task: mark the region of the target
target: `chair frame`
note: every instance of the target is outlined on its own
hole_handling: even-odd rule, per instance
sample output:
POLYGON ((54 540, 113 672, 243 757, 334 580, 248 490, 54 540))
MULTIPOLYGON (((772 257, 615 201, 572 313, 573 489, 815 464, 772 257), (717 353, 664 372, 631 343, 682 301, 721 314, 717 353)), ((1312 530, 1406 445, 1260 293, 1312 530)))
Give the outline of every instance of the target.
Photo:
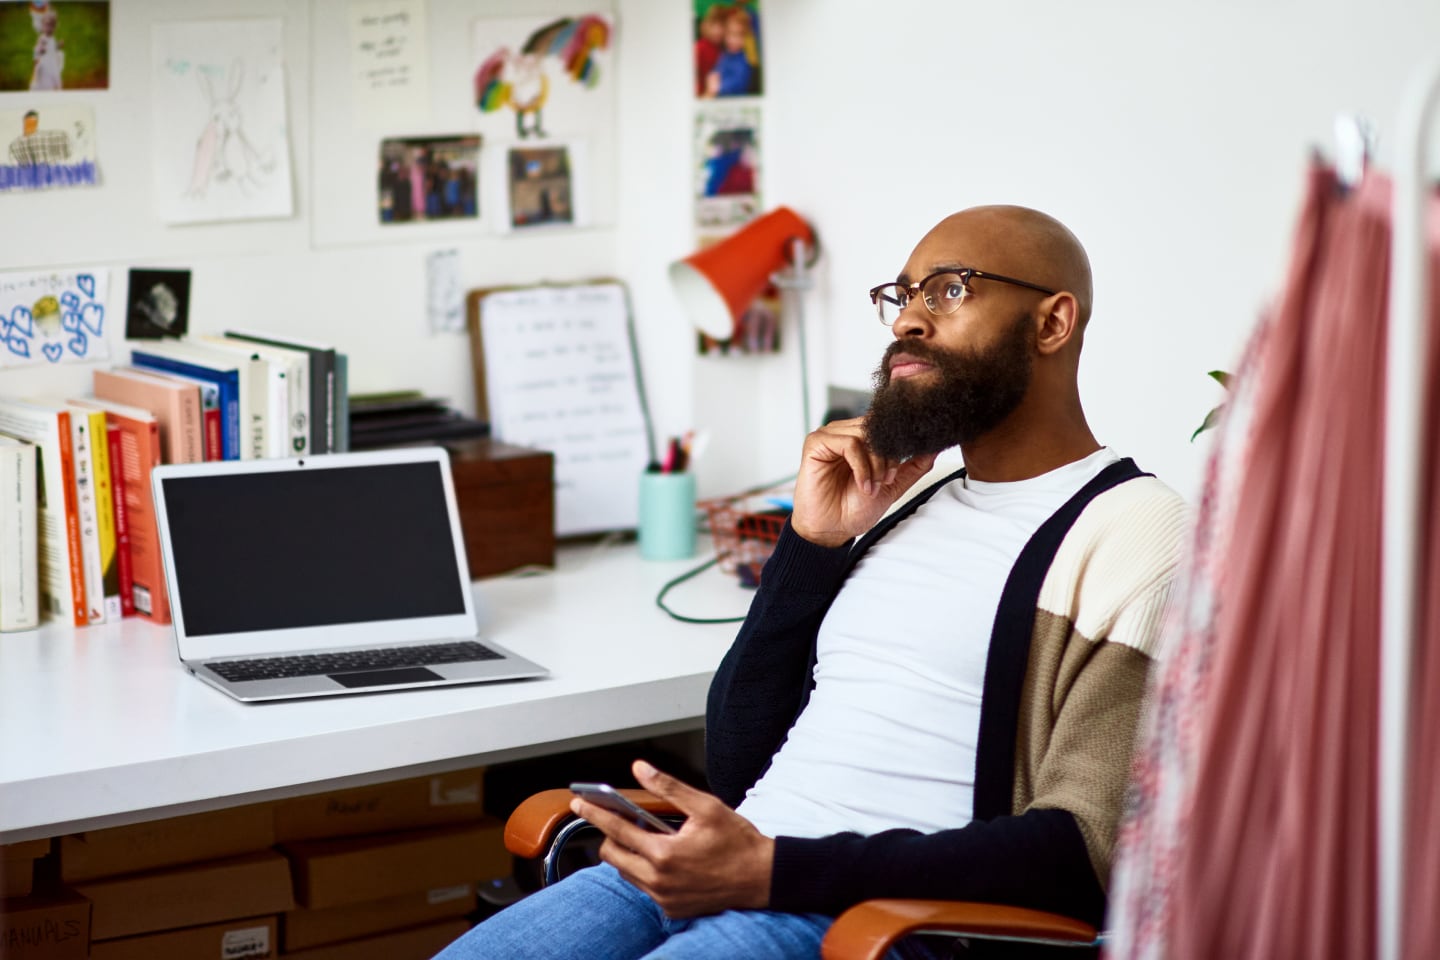
MULTIPOLYGON (((1105 934, 1092 925, 1059 914, 1005 905, 939 900, 875 899, 858 904, 841 913, 825 936, 821 951, 824 960, 881 960, 896 942, 909 935, 938 935, 1058 947, 1097 948, 1105 943, 1105 934)), ((528 797, 506 821, 505 844, 510 853, 529 859, 543 858, 543 884, 548 885, 559 880, 559 859, 564 847, 576 834, 593 825, 569 812, 572 795, 567 789, 551 789, 528 797)), ((683 819, 679 810, 647 791, 631 788, 620 791, 645 809, 669 819, 683 819)))

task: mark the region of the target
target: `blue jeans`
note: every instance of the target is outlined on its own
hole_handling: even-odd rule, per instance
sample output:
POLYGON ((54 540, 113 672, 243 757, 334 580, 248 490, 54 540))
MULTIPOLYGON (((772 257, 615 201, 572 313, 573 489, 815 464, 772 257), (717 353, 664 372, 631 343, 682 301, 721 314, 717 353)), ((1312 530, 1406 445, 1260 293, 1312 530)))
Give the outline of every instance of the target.
POLYGON ((627 882, 607 863, 578 871, 562 881, 525 898, 482 922, 437 955, 434 960, 642 960, 814 960, 819 957, 819 944, 834 918, 820 914, 795 914, 767 911, 735 911, 685 920, 669 919, 654 901, 627 882))

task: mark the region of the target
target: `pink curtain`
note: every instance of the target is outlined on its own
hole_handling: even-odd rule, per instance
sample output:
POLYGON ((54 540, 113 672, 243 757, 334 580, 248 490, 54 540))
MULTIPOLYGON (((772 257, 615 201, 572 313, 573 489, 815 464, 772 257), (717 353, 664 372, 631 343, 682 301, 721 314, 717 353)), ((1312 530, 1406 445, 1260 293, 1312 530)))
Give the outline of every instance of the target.
MULTIPOLYGON (((1367 957, 1375 954, 1376 796, 1382 469, 1390 186, 1375 175, 1344 196, 1329 169, 1311 169, 1284 291, 1249 346, 1209 468, 1190 555, 1167 624, 1112 886, 1111 957, 1367 957)), ((1424 610, 1430 626, 1417 665, 1417 734, 1414 755, 1409 903, 1428 906, 1440 902, 1440 837, 1436 837, 1440 705, 1439 601, 1424 610)), ((1437 956, 1437 921, 1416 916, 1407 933, 1414 956, 1437 956)), ((1427 530, 1437 524, 1435 468, 1427 471, 1427 530)), ((1440 562, 1429 564, 1427 597, 1440 597, 1440 562)), ((1432 361, 1428 397, 1440 400, 1432 361)), ((1428 549, 1434 557, 1440 536, 1431 535, 1428 549)))

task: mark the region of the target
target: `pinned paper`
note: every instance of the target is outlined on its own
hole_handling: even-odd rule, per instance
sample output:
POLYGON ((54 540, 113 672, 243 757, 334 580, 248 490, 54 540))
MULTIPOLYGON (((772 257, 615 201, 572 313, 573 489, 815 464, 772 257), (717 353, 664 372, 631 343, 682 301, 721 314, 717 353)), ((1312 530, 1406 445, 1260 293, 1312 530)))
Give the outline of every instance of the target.
POLYGON ((431 333, 461 332, 465 330, 464 294, 460 281, 459 254, 456 249, 431 252, 426 258, 427 284, 427 314, 431 333))
POLYGON ((48 365, 109 358, 105 336, 108 323, 106 301, 108 290, 108 271, 89 270, 80 272, 20 272, 0 274, 0 367, 48 365))
POLYGON ((425 124, 429 117, 428 54, 424 0, 365 0, 351 4, 351 57, 353 74, 352 111, 356 124, 374 128, 425 124))

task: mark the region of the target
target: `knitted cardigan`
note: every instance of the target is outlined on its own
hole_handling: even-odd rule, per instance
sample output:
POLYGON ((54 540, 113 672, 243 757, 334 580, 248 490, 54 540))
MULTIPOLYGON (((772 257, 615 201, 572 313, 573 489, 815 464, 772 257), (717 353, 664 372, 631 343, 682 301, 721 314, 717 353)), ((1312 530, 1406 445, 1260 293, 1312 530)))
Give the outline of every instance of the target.
MULTIPOLYGON (((776 837, 770 907, 777 910, 836 914, 856 902, 875 897, 943 898, 1003 903, 1054 911, 1099 924, 1103 920, 1106 884, 1145 682, 1163 609, 1177 565, 1187 511, 1181 497, 1126 459, 1108 466, 1040 527, 1018 557, 1003 590, 991 636, 983 690, 975 775, 973 822, 931 834, 898 828, 867 836, 847 832, 819 838, 776 837)), ((733 808, 762 776, 807 702, 813 685, 818 627, 850 571, 870 548, 962 470, 930 486, 850 546, 828 548, 809 543, 786 526, 765 568, 748 616, 714 678, 708 698, 706 735, 707 773, 712 791, 733 808)))

